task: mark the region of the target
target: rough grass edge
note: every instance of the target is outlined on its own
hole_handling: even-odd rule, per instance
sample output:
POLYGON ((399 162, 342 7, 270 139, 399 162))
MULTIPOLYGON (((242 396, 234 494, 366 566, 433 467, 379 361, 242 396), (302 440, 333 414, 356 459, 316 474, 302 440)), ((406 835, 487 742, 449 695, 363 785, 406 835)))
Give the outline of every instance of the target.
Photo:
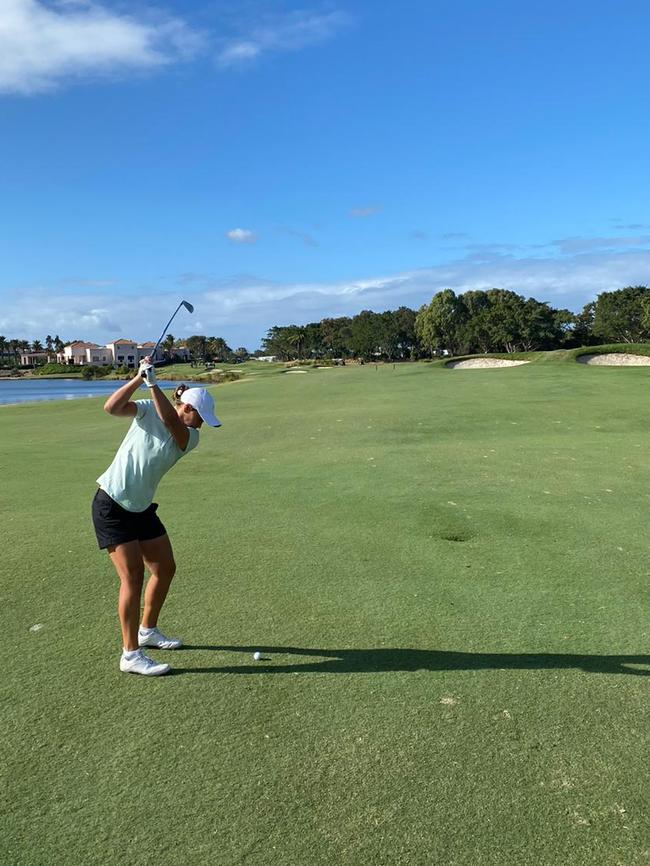
POLYGON ((482 358, 505 360, 523 360, 534 363, 576 362, 579 356, 595 354, 624 353, 650 356, 650 343, 614 343, 594 346, 586 346, 570 349, 560 349, 548 351, 540 351, 505 353, 480 353, 455 356, 448 356, 432 360, 430 365, 444 368, 450 362, 482 358))

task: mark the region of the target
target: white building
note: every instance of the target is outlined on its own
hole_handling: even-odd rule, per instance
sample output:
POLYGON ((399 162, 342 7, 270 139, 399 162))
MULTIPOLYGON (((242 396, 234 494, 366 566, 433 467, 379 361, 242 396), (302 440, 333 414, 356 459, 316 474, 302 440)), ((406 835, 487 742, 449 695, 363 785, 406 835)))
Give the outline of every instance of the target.
POLYGON ((172 357, 177 357, 184 361, 189 361, 191 358, 191 354, 188 348, 184 345, 181 345, 172 347, 171 353, 172 357))
MULTIPOLYGON (((134 341, 125 339, 116 339, 105 346, 81 341, 75 341, 64 347, 63 351, 56 354, 56 361, 63 364, 77 366, 88 365, 107 366, 124 366, 130 369, 135 369, 142 358, 152 353, 155 346, 154 342, 147 342, 140 344, 134 341)), ((186 361, 190 359, 190 352, 185 346, 172 348, 172 354, 186 361)), ((156 356, 157 361, 162 360, 164 354, 159 346, 156 356)), ((25 353, 24 358, 32 357, 34 353, 25 353)), ((25 364, 34 362, 21 361, 25 364)))
POLYGON ((94 344, 86 344, 86 363, 100 366, 113 365, 113 357, 111 351, 106 347, 94 344))
POLYGON ((20 362, 21 366, 35 366, 41 363, 48 363, 55 360, 56 356, 54 352, 41 351, 37 352, 29 351, 21 352, 20 357, 20 362))
POLYGON ((78 366, 90 363, 87 359, 87 349, 100 348, 91 343, 87 343, 83 341, 75 341, 64 347, 63 351, 57 354, 57 362, 64 364, 78 366))
POLYGON ((118 366, 125 366, 131 369, 135 369, 139 362, 138 343, 131 340, 122 339, 118 339, 106 345, 111 350, 113 355, 113 363, 118 366))

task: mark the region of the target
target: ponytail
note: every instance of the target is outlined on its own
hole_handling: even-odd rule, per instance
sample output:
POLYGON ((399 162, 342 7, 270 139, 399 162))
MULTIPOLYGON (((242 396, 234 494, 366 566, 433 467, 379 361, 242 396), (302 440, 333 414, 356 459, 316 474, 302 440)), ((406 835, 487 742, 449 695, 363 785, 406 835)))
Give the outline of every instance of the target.
POLYGON ((182 395, 184 391, 188 390, 188 386, 185 384, 181 384, 173 391, 173 398, 174 404, 178 406, 182 404, 182 395))

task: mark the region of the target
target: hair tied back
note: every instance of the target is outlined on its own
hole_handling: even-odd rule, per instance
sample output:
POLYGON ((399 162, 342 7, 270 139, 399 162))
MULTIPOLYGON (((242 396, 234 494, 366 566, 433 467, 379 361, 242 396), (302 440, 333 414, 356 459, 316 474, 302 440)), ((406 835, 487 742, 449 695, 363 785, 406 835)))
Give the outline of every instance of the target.
POLYGON ((181 398, 184 391, 188 390, 188 386, 183 383, 178 386, 174 391, 174 400, 176 404, 180 404, 182 402, 181 398))

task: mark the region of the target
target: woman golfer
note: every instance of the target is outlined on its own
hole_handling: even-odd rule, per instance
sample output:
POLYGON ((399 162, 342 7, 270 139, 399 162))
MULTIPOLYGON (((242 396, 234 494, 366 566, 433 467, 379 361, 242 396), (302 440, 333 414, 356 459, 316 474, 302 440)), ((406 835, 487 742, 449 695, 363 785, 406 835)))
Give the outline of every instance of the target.
POLYGON ((122 629, 123 650, 120 662, 121 671, 153 676, 168 673, 169 664, 159 664, 144 654, 142 647, 173 649, 181 647, 181 640, 164 636, 157 628, 158 618, 175 572, 175 564, 170 540, 156 512, 158 505, 152 501, 161 478, 179 459, 196 447, 203 422, 218 428, 220 422, 215 415, 213 397, 203 388, 177 389, 177 406, 171 404, 156 383, 155 371, 148 356, 141 362, 137 375, 113 393, 105 403, 104 410, 114 416, 134 419, 110 466, 97 480, 99 487, 92 504, 92 517, 100 549, 107 549, 120 581, 118 612, 122 629), (151 400, 130 400, 143 381, 150 387, 151 400), (140 621, 141 600, 145 568, 151 573, 144 594, 144 611, 140 621))

